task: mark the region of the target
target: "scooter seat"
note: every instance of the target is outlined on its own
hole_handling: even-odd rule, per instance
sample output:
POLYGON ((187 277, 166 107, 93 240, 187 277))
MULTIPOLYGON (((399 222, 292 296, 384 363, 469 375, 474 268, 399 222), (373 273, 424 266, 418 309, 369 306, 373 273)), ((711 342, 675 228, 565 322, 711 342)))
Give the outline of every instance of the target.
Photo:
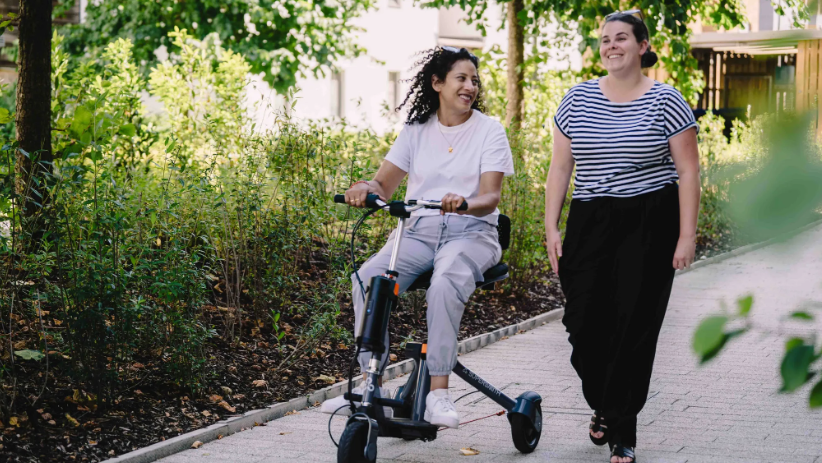
MULTIPOLYGON (((487 270, 483 275, 483 281, 476 282, 477 289, 493 289, 493 284, 508 277, 509 268, 506 263, 499 263, 487 270)), ((428 289, 430 286, 433 269, 420 275, 411 285, 407 291, 423 290, 428 289)))

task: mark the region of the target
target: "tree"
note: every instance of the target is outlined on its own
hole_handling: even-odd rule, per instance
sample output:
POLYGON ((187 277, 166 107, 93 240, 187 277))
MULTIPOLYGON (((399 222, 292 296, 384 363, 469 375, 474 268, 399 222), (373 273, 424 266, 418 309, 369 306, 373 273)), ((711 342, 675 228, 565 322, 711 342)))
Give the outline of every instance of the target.
POLYGON ((338 0, 333 2, 321 0, 271 0, 264 5, 258 2, 246 0, 204 0, 183 2, 176 0, 101 0, 87 3, 86 18, 83 24, 70 26, 66 44, 71 54, 80 55, 101 48, 117 38, 129 38, 134 44, 134 56, 146 75, 157 59, 155 51, 165 44, 171 53, 178 50, 167 37, 177 27, 185 29, 197 39, 201 40, 211 33, 217 33, 223 47, 244 56, 251 66, 251 72, 264 74, 265 81, 281 94, 294 86, 298 77, 304 77, 308 72, 318 76, 340 59, 357 57, 365 51, 353 41, 354 35, 359 29, 353 26, 352 21, 374 6, 374 0, 338 0))
MULTIPOLYGON (((51 142, 51 79, 51 48, 52 0, 21 0, 19 20, 19 57, 16 111, 16 132, 18 147, 16 158, 16 192, 24 205, 24 216, 30 218, 38 213, 47 199, 47 180, 53 158, 51 142)), ((31 230, 36 237, 42 232, 41 227, 36 224, 31 230)))
POLYGON ((484 33, 487 26, 484 14, 491 3, 505 6, 509 36, 508 53, 509 81, 507 121, 521 120, 522 78, 521 69, 525 58, 523 53, 525 40, 530 37, 537 37, 543 46, 567 45, 578 37, 582 37, 581 52, 590 58, 584 73, 588 75, 604 74, 604 70, 599 66, 598 41, 598 31, 605 15, 618 10, 641 9, 645 16, 654 49, 666 51, 659 54, 660 61, 670 76, 670 83, 676 86, 688 100, 695 102, 705 83, 697 67, 697 61, 690 53, 688 25, 697 19, 727 29, 741 25, 744 21, 742 2, 738 0, 692 0, 684 2, 677 0, 642 0, 638 1, 602 0, 417 0, 423 7, 438 7, 459 6, 467 12, 469 21, 476 24, 478 29, 484 33), (551 41, 543 38, 540 29, 547 19, 572 30, 571 34, 559 34, 551 41))

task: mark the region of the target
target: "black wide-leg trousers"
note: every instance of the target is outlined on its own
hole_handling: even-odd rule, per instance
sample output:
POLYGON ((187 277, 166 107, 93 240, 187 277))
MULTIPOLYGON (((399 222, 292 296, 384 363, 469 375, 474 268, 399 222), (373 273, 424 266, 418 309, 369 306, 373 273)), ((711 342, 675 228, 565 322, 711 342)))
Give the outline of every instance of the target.
POLYGON ((602 197, 586 201, 572 200, 567 224, 562 256, 559 261, 559 276, 566 299, 566 311, 563 319, 572 347, 571 363, 581 379, 584 397, 592 409, 601 411, 609 428, 609 443, 636 446, 637 416, 646 403, 658 338, 668 303, 674 275, 673 258, 679 235, 679 209, 678 186, 673 183, 660 190, 628 198, 602 197))

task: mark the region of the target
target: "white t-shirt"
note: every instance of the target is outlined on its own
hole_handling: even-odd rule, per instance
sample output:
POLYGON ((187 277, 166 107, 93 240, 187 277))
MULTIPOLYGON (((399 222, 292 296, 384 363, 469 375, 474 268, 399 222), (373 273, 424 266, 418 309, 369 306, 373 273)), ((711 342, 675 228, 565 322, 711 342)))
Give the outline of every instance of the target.
MULTIPOLYGON (((385 159, 408 173, 406 200, 415 199, 440 200, 449 192, 463 196, 470 205, 471 199, 479 195, 481 173, 490 172, 502 172, 506 177, 514 173, 513 159, 505 130, 500 123, 474 109, 470 118, 459 126, 447 127, 441 124, 434 113, 425 124, 414 123, 403 127, 385 159), (453 152, 449 152, 449 146, 453 148, 453 152)), ((491 214, 477 218, 496 225, 499 213, 498 208, 491 214)), ((433 209, 421 209, 414 212, 413 216, 439 215, 440 211, 433 209)))

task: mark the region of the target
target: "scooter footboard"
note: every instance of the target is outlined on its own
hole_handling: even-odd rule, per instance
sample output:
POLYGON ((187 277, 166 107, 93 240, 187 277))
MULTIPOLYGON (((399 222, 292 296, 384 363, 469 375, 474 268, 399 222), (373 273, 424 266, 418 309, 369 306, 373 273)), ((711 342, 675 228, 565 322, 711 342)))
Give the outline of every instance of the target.
POLYGON ((468 383, 503 407, 508 411, 512 410, 516 404, 516 401, 509 397, 466 367, 458 361, 453 372, 468 383))

